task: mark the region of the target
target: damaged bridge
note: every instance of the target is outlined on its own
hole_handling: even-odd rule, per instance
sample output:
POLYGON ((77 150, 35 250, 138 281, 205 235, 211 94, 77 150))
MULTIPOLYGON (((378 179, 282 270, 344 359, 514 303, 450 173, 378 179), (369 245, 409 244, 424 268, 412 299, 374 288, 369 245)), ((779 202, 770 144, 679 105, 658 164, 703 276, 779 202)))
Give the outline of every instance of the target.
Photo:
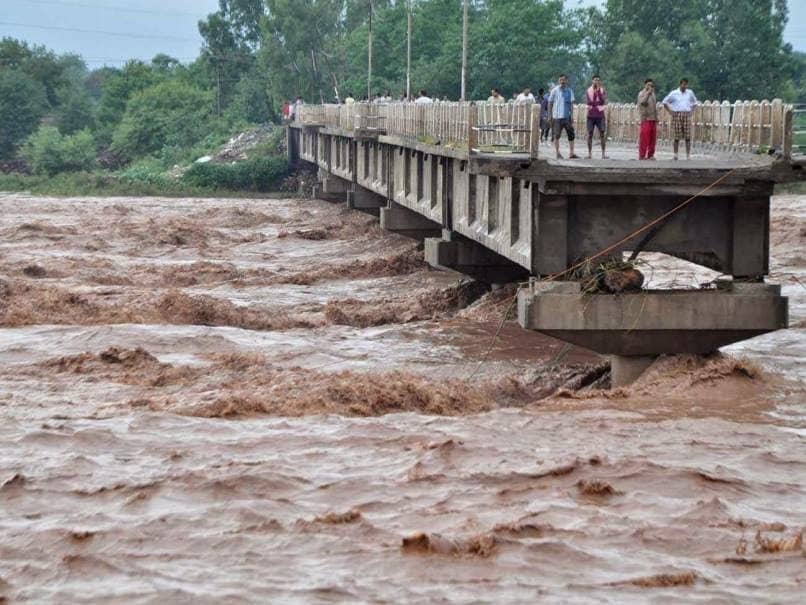
MULTIPOLYGON (((527 284, 518 292, 518 320, 523 326, 612 357, 614 386, 632 382, 658 355, 672 353, 708 353, 731 343, 788 326, 787 300, 778 286, 764 282, 769 270, 769 204, 775 183, 803 179, 804 158, 792 155, 792 107, 779 102, 705 103, 694 114, 693 159, 675 162, 663 151, 672 131, 666 116, 659 123, 659 161, 637 161, 636 145, 638 122, 635 105, 608 106, 609 158, 605 160, 561 160, 540 139, 538 106, 454 103, 329 106, 303 106, 287 128, 289 161, 318 165, 318 197, 348 202, 351 208, 376 213, 384 229, 424 240, 426 260, 435 267, 447 267, 492 284, 520 280, 527 284), (650 290, 639 288, 614 294, 588 287, 595 268, 642 251, 662 252, 718 271, 726 276, 714 289, 650 290)), ((578 107, 575 115, 578 131, 584 133, 585 107, 578 107)))

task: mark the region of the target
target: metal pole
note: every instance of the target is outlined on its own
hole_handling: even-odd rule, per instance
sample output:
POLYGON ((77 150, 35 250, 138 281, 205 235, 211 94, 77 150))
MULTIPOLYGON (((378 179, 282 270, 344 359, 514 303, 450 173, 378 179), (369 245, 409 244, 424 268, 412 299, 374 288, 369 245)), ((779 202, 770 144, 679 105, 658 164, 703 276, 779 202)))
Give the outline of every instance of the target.
POLYGON ((372 98, 372 60, 373 42, 372 21, 373 5, 372 0, 369 0, 369 12, 368 35, 368 70, 367 93, 367 100, 371 102, 372 98))
POLYGON ((411 0, 407 0, 407 57, 406 80, 406 93, 407 101, 411 96, 411 49, 412 27, 412 21, 411 0))
POLYGON ((461 79, 461 101, 466 101, 466 83, 467 63, 468 41, 468 16, 469 0, 464 0, 463 19, 463 35, 462 56, 461 79))

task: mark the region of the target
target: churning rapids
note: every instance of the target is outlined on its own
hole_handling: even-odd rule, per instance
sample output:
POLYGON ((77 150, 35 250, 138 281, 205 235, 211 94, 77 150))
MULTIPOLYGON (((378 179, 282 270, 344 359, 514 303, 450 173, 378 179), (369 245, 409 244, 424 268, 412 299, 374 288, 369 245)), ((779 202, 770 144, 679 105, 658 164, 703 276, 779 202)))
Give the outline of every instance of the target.
MULTIPOLYGON (((631 388, 608 392, 608 368, 594 355, 506 323, 490 355, 485 356, 513 290, 484 292, 458 275, 427 269, 414 242, 380 231, 374 218, 323 202, 298 200, 52 199, 0 194, 0 602, 107 603, 553 603, 801 602, 806 591, 806 408, 806 196, 778 196, 773 200, 771 280, 785 284, 794 328, 737 345, 710 359, 664 358, 631 388)), ((695 286, 716 277, 705 269, 647 254, 645 271, 655 285, 695 286)))

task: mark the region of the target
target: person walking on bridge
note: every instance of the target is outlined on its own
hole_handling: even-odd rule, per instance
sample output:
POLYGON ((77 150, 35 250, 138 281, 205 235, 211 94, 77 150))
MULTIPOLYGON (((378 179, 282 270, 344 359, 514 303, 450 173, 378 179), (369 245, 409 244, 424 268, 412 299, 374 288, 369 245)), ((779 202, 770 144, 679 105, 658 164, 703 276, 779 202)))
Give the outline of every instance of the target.
POLYGON ((549 105, 548 100, 548 95, 546 95, 544 89, 540 88, 538 92, 538 97, 537 102, 540 103, 540 135, 541 142, 548 141, 549 135, 551 128, 550 116, 548 108, 549 105))
POLYGON ((525 87, 521 93, 517 96, 516 101, 517 104, 531 104, 535 103, 535 98, 531 91, 530 87, 525 87))
POLYGON ((655 151, 657 136, 657 125, 658 117, 657 102, 654 83, 652 79, 646 79, 644 86, 638 95, 637 103, 640 120, 639 149, 639 160, 655 160, 655 151))
POLYGON ((487 100, 488 103, 497 104, 504 104, 507 102, 505 97, 501 94, 500 89, 496 88, 492 88, 490 94, 487 100))
POLYGON ((551 91, 549 95, 549 111, 552 121, 552 133, 557 159, 563 158, 560 152, 560 138, 563 130, 565 130, 569 143, 569 159, 578 159, 574 152, 574 144, 575 134, 573 124, 573 105, 575 101, 574 94, 568 84, 567 76, 563 74, 558 78, 558 83, 551 91))
POLYGON ((674 160, 678 160, 679 140, 684 139, 686 148, 686 159, 690 159, 692 122, 691 117, 694 109, 699 103, 693 91, 688 88, 688 80, 684 77, 680 82, 679 88, 670 92, 663 100, 663 105, 672 117, 672 128, 674 160))
POLYGON ((487 103, 496 104, 505 104, 506 100, 501 94, 499 88, 493 88, 491 91, 491 95, 487 98, 487 103))
POLYGON ((600 76, 594 75, 592 79, 592 85, 586 90, 587 116, 587 137, 588 159, 592 159, 592 148, 594 132, 598 128, 600 139, 602 159, 606 159, 606 120, 604 107, 607 103, 607 94, 606 89, 602 86, 600 76))
POLYGON ((419 95, 415 101, 415 103, 420 105, 427 104, 433 104, 433 99, 429 96, 425 90, 420 90, 419 95))

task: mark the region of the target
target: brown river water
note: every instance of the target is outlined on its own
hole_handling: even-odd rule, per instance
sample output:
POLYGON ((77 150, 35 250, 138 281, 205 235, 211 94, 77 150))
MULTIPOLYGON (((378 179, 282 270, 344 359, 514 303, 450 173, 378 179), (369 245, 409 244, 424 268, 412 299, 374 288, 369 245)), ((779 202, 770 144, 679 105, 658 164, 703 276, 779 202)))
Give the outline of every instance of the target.
MULTIPOLYGON (((595 355, 507 323, 489 350, 513 289, 486 293, 459 275, 427 269, 415 242, 380 231, 375 218, 318 200, 128 199, 56 199, 0 193, 0 603, 78 603, 802 603, 806 589, 806 363, 806 196, 778 196, 773 200, 771 280, 785 285, 793 328, 729 347, 719 357, 662 359, 632 387, 608 392, 608 367, 595 355)), ((715 273, 648 253, 644 270, 653 285, 691 287, 714 279, 715 273)))

